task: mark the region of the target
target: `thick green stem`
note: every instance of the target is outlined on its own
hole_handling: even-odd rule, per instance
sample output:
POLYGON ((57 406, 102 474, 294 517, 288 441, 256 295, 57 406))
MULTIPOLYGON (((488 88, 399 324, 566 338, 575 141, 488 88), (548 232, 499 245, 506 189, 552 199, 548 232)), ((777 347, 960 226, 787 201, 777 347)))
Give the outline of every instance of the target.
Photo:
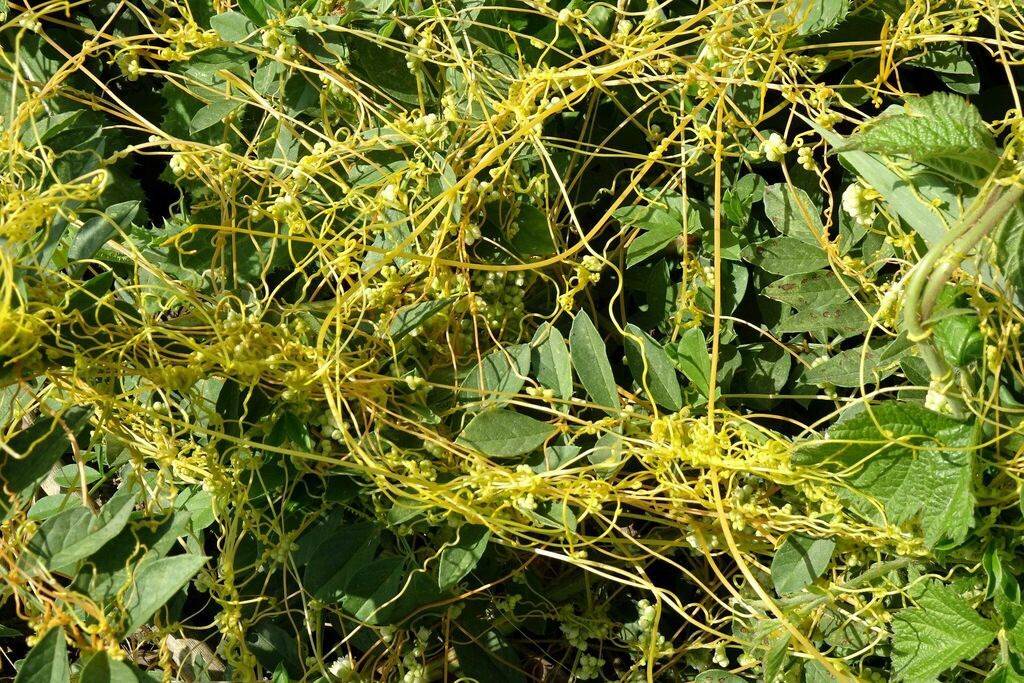
MULTIPOLYGON (((921 354, 929 369, 933 382, 947 383, 946 390, 952 385, 953 371, 940 350, 929 338, 931 331, 930 317, 939 295, 951 276, 982 239, 998 227, 1024 194, 1024 185, 999 185, 990 179, 953 228, 929 250, 915 268, 907 287, 904 320, 909 339, 920 344, 921 354)), ((959 398, 947 397, 955 414, 962 414, 965 407, 959 398)))

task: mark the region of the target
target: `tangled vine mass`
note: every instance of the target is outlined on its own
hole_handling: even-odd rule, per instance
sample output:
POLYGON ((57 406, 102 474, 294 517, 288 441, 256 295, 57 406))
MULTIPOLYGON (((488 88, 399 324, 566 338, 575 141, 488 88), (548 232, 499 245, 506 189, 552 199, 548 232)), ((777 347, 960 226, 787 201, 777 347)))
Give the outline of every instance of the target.
POLYGON ((0 572, 0 674, 21 683, 144 681, 402 682, 651 681, 1024 681, 1024 506, 1024 362, 1019 341, 1024 314, 1024 12, 1015 0, 279 0, 0 0, 0 572))

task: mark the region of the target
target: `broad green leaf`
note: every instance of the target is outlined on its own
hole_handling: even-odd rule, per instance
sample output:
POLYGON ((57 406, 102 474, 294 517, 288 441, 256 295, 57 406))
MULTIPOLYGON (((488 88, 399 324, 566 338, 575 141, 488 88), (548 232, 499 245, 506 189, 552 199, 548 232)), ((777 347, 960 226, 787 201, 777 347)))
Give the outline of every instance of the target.
POLYGON ((70 669, 64 632, 62 628, 51 628, 32 648, 22 663, 14 679, 14 683, 70 683, 70 669))
POLYGON ((694 680, 695 683, 746 683, 746 679, 724 670, 708 670, 697 675, 694 680))
MULTIPOLYGON (((78 488, 80 483, 80 473, 79 466, 75 464, 71 464, 61 467, 54 475, 54 482, 59 486, 63 488, 78 488)), ((82 466, 85 473, 85 479, 87 484, 91 484, 100 479, 101 475, 96 469, 89 466, 82 466)))
POLYGON ((521 256, 550 256, 557 252, 552 236, 548 220, 544 212, 530 204, 521 203, 515 221, 518 228, 514 235, 508 240, 511 247, 521 256))
POLYGON ((627 247, 625 264, 627 269, 639 264, 660 252, 682 234, 682 224, 678 222, 676 224, 668 226, 657 225, 636 237, 627 247))
POLYGON ((211 26, 219 35, 222 40, 228 42, 242 42, 257 30, 257 26, 246 15, 235 11, 229 11, 212 16, 210 20, 211 26))
POLYGON ((526 683, 527 679, 522 673, 518 657, 515 650, 501 633, 495 630, 489 630, 475 641, 462 639, 454 641, 454 647, 460 672, 465 677, 490 683, 526 683))
MULTIPOLYGON (((972 424, 930 411, 919 404, 890 401, 877 404, 835 424, 828 432, 829 439, 798 448, 792 457, 795 464, 804 465, 829 463, 844 470, 854 469, 843 477, 854 489, 881 502, 889 523, 901 524, 915 518, 922 528, 925 542, 931 547, 946 538, 958 544, 963 541, 974 522, 974 495, 972 490, 975 431, 972 424), (880 433, 875 420, 889 433, 880 433)), ((855 500, 852 504, 870 517, 876 515, 869 500, 855 500)))
POLYGON ((373 624, 386 623, 390 612, 389 603, 394 600, 401 590, 406 572, 404 560, 399 557, 389 557, 375 560, 360 568, 347 583, 341 603, 342 608, 349 614, 357 619, 373 624))
POLYGON ((581 448, 577 446, 548 446, 540 452, 527 460, 534 472, 540 473, 558 470, 564 465, 577 458, 581 452, 581 448))
POLYGON ((782 235, 798 239, 812 245, 817 246, 825 231, 819 212, 810 198, 803 189, 785 184, 773 184, 764 189, 763 201, 765 213, 774 226, 782 235))
POLYGON ((82 669, 78 679, 79 683, 142 683, 150 679, 132 666, 124 662, 111 658, 106 651, 101 651, 92 655, 82 669))
POLYGON ((820 247, 792 237, 775 237, 744 247, 741 252, 743 259, 770 273, 781 275, 800 274, 820 270, 828 266, 828 257, 820 247))
POLYGON ((123 620, 120 631, 123 636, 128 636, 134 633, 140 628, 179 590, 184 587, 209 558, 205 556, 186 554, 161 558, 145 562, 136 571, 131 586, 122 597, 121 615, 123 620))
POLYGON ((865 349, 861 347, 848 349, 828 358, 805 371, 804 378, 807 382, 814 384, 830 384, 840 387, 857 387, 876 383, 890 376, 899 369, 899 361, 902 353, 889 352, 891 346, 880 347, 876 345, 865 349))
POLYGON ((467 372, 461 385, 459 395, 462 400, 477 401, 485 404, 499 402, 506 402, 522 389, 530 369, 530 348, 528 344, 519 344, 506 348, 499 348, 490 352, 475 366, 467 372))
POLYGON ((851 303, 843 306, 826 307, 819 309, 798 311, 785 318, 776 326, 775 331, 781 333, 812 332, 826 330, 832 330, 844 335, 848 335, 866 330, 869 320, 860 307, 851 303))
POLYGON ((504 409, 493 409, 481 413, 473 418, 460 434, 457 443, 471 448, 491 457, 512 457, 522 455, 534 450, 556 433, 556 427, 520 413, 504 409))
POLYGON ((182 489, 175 500, 175 508, 188 512, 192 529, 195 534, 210 526, 215 520, 212 494, 198 487, 182 489))
POLYGON ((584 388, 594 403, 603 408, 610 414, 618 415, 619 403, 616 385, 604 342, 589 316, 581 310, 576 316, 570 331, 569 340, 570 352, 573 366, 584 388))
POLYGON ((801 36, 812 36, 828 31, 836 26, 846 18, 850 8, 850 0, 789 0, 777 20, 795 26, 797 34, 801 36))
POLYGON ((77 437, 87 425, 92 412, 92 407, 75 406, 64 412, 58 419, 48 416, 39 416, 32 425, 11 437, 6 445, 0 470, 0 478, 5 488, 19 496, 31 493, 47 475, 53 466, 70 447, 69 434, 77 437), (10 450, 22 456, 17 458, 10 456, 10 450))
POLYGON ((28 544, 28 549, 42 560, 45 566, 52 571, 66 571, 79 561, 87 558, 120 533, 127 523, 136 501, 136 493, 127 487, 119 490, 103 507, 97 515, 81 505, 63 511, 45 521, 28 544))
POLYGON ((195 113, 190 122, 190 131, 196 134, 216 124, 222 123, 233 112, 244 106, 244 102, 238 99, 226 98, 219 98, 212 101, 195 113))
POLYGON ((926 52, 911 63, 938 75, 941 80, 952 90, 963 95, 977 95, 980 91, 980 83, 977 65, 967 48, 959 43, 952 42, 948 43, 925 43, 926 52))
POLYGON ((303 582, 306 589, 319 600, 330 603, 337 603, 343 598, 345 586, 361 567, 369 563, 376 555, 380 541, 381 529, 379 525, 372 523, 346 524, 333 534, 316 544, 316 549, 305 568, 303 582))
POLYGON ((979 615, 970 605, 952 590, 935 580, 926 585, 924 592, 916 599, 917 607, 900 610, 893 619, 892 658, 895 681, 925 682, 934 680, 937 676, 962 661, 972 659, 991 643, 998 630, 995 624, 979 615))
POLYGON ((818 539, 798 533, 791 533, 775 553, 771 565, 771 575, 776 592, 780 595, 800 591, 822 575, 830 563, 835 546, 835 541, 828 539, 818 539))
POLYGON ((996 265, 1008 284, 1015 288, 1018 305, 1021 308, 1021 299, 1024 294, 1024 203, 1020 203, 1009 213, 1006 219, 996 230, 993 236, 993 244, 992 261, 996 265))
MULTIPOLYGON (((938 206, 951 208, 957 206, 956 197, 949 192, 948 183, 921 182, 925 179, 920 172, 923 167, 897 173, 876 155, 850 150, 838 154, 844 165, 853 170, 872 188, 882 195, 889 209, 915 231, 930 245, 940 241, 956 216, 932 204, 936 202, 938 206), (907 180, 908 172, 917 182, 913 187, 907 180)), ((846 144, 846 139, 821 127, 813 121, 797 113, 804 121, 835 148, 846 144)), ((969 261, 964 267, 970 267, 969 261)))
POLYGON ((571 400, 573 388, 571 358, 564 338, 561 332, 549 323, 544 323, 536 332, 531 343, 532 351, 532 364, 534 376, 541 385, 554 391, 558 397, 564 400, 571 400))
POLYGON ((787 383, 792 365, 792 358, 785 348, 773 343, 742 344, 739 348, 742 362, 733 381, 733 392, 749 395, 745 400, 753 405, 768 407, 777 394, 781 392, 787 383))
POLYGON ((82 507, 81 497, 75 493, 60 493, 39 498, 32 506, 27 513, 28 518, 37 521, 43 521, 52 517, 61 512, 73 507, 82 507))
POLYGON ((525 514, 543 526, 566 530, 571 533, 577 531, 577 518, 571 507, 560 502, 544 501, 537 504, 536 508, 532 510, 524 510, 525 514))
POLYGON ((441 590, 448 590, 453 587, 474 569, 486 551, 491 533, 487 527, 476 525, 463 525, 458 530, 458 539, 455 544, 447 546, 442 550, 438 570, 438 585, 441 590))
POLYGON ((268 619, 263 619, 251 627, 245 634, 246 645, 263 667, 269 670, 274 670, 282 666, 286 672, 297 680, 302 678, 303 670, 303 665, 299 658, 299 650, 297 640, 294 633, 268 619))
MULTIPOLYGON (((271 15, 269 14, 266 0, 237 0, 238 7, 242 12, 247 17, 259 26, 265 26, 271 15)), ((211 16, 211 25, 213 20, 211 16)))
POLYGON ((837 152, 860 151, 907 157, 960 181, 977 183, 993 171, 1000 161, 995 141, 977 110, 961 97, 945 93, 934 93, 928 96, 908 98, 901 111, 887 113, 877 118, 837 147, 837 152))
POLYGON ((613 474, 621 463, 626 443, 620 433, 610 432, 598 439, 593 448, 587 455, 589 462, 596 466, 597 474, 603 478, 607 479, 613 474))
POLYGON ((781 680, 788 657, 788 653, 791 636, 790 632, 785 632, 784 634, 774 639, 769 646, 763 661, 764 683, 774 683, 781 680))
POLYGON ((451 296, 419 303, 400 309, 397 313, 389 329, 389 335, 395 343, 399 341, 430 318, 456 301, 459 297, 451 296))
POLYGON ((765 181, 759 174, 749 173, 740 178, 736 183, 724 193, 722 204, 726 218, 735 226, 740 228, 744 227, 749 219, 752 205, 762 199, 765 187, 765 181))
POLYGON ((652 337, 635 325, 627 324, 625 328, 625 348, 627 363, 638 385, 644 389, 655 403, 668 410, 677 411, 681 409, 683 404, 682 394, 673 364, 667 353, 652 337))
POLYGON ((79 260, 92 258, 105 243, 119 232, 127 234, 133 221, 141 206, 141 202, 134 200, 111 205, 100 216, 95 216, 84 223, 74 236, 68 251, 68 260, 79 260))
POLYGON ((675 345, 666 345, 666 350, 675 365, 700 392, 703 396, 709 397, 710 388, 711 356, 709 350, 709 345, 702 332, 699 328, 690 328, 682 332, 675 345))
POLYGON ((850 291, 856 291, 856 284, 851 281, 849 290, 843 285, 844 281, 831 270, 821 270, 810 273, 786 276, 770 284, 759 292, 765 296, 787 304, 799 310, 812 309, 820 309, 836 305, 851 298, 850 291))

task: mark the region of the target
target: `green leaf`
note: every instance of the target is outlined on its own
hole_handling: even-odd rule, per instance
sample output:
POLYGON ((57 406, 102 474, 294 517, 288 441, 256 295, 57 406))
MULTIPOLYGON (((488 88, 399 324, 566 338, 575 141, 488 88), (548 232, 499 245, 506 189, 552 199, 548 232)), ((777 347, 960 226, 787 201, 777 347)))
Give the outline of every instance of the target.
POLYGON ((828 266, 828 259, 826 254, 820 247, 792 237, 778 237, 769 239, 744 247, 741 252, 743 259, 770 273, 781 275, 801 274, 819 270, 828 266))
POLYGON ((813 332, 824 330, 831 330, 844 335, 848 335, 864 331, 867 327, 869 320, 858 305, 850 304, 838 307, 829 307, 813 310, 804 310, 798 311, 786 317, 776 326, 775 331, 781 333, 813 332))
POLYGON ((667 226, 655 225, 634 239, 627 248, 625 264, 627 269, 639 264, 662 251, 667 246, 673 242, 682 232, 682 224, 677 222, 673 225, 667 226))
POLYGON ((73 507, 80 507, 82 504, 81 499, 78 495, 66 493, 60 493, 39 498, 32 506, 27 513, 28 518, 37 521, 43 521, 52 517, 61 512, 73 507))
POLYGON ((830 563, 835 547, 835 541, 828 539, 818 539, 798 533, 791 533, 776 552, 771 563, 771 575, 776 592, 780 595, 800 591, 822 575, 830 563))
POLYGON ((31 426, 17 433, 8 440, 0 467, 0 478, 5 488, 19 497, 33 492, 50 471, 53 466, 70 447, 69 433, 77 438, 87 425, 92 412, 92 407, 76 406, 67 410, 58 418, 40 415, 31 426), (17 458, 10 456, 11 451, 22 456, 17 458))
POLYGON ((399 341, 431 317, 443 310, 460 298, 456 296, 451 296, 419 303, 399 309, 389 329, 389 335, 395 343, 399 341))
POLYGON ((958 96, 945 93, 934 93, 928 96, 907 98, 902 110, 885 114, 877 118, 836 148, 838 152, 857 150, 906 157, 932 168, 955 179, 974 184, 990 174, 1000 162, 995 141, 976 108, 958 96))
POLYGON ((460 434, 457 443, 471 448, 491 457, 514 457, 533 451, 557 432, 556 427, 519 413, 504 409, 492 409, 475 416, 460 434))
POLYGON ((406 572, 404 560, 398 557, 389 557, 375 560, 360 568, 347 583, 341 603, 342 608, 349 614, 357 619, 373 624, 386 623, 390 612, 389 603, 397 597, 401 589, 406 572))
POLYGON ((554 255, 557 250, 554 243, 546 214, 539 209, 529 204, 521 203, 515 221, 519 229, 508 241, 511 247, 522 256, 536 256, 541 257, 554 255))
POLYGON ((787 632, 782 635, 774 639, 769 646, 763 661, 764 683, 773 683, 779 681, 788 658, 788 653, 791 634, 787 632))
POLYGON ((303 676, 303 666, 299 658, 297 640, 293 632, 286 630, 269 619, 262 619, 248 630, 245 635, 246 645, 263 667, 271 671, 283 665, 285 671, 298 680, 303 676))
POLYGON ((782 235, 803 241, 818 247, 820 238, 825 235, 825 230, 818 210, 805 191, 797 187, 784 184, 776 184, 766 187, 763 198, 765 213, 774 226, 782 235))
POLYGON ((972 659, 991 643, 998 629, 992 622, 979 616, 972 607, 952 590, 933 580, 926 585, 924 591, 917 599, 917 607, 900 610, 893 619, 892 658, 895 681, 929 681, 962 661, 972 659))
POLYGON ((522 389, 530 369, 530 348, 528 344, 518 344, 505 349, 499 348, 488 353, 478 364, 468 371, 461 385, 459 395, 462 400, 478 401, 485 404, 499 402, 506 402, 522 389))
POLYGON ((458 528, 458 539, 455 544, 446 546, 441 553, 438 571, 438 585, 441 590, 448 590, 453 587, 474 569, 486 551, 491 533, 487 527, 476 525, 464 525, 458 528))
POLYGON ((927 70, 938 75, 945 85, 955 92, 965 95, 977 95, 980 91, 980 83, 977 65, 966 47, 959 43, 952 42, 948 43, 926 43, 925 47, 927 51, 910 64, 927 70))
POLYGON ((851 299, 850 291, 856 291, 856 283, 850 282, 850 288, 844 287, 842 279, 830 270, 821 270, 816 272, 786 276, 768 285, 760 293, 771 299, 785 303, 799 310, 810 309, 822 309, 851 299))
POLYGON ((330 603, 337 603, 343 598, 345 586, 358 571, 375 557, 379 546, 381 530, 379 525, 372 523, 361 523, 346 525, 317 544, 303 575, 303 584, 308 591, 319 600, 330 603))
POLYGON ((228 42, 242 42, 257 30, 257 26, 244 14, 232 10, 212 16, 210 20, 211 26, 219 35, 222 40, 228 42))
POLYGON ((521 672, 518 657, 515 650, 499 632, 491 629, 474 641, 456 640, 454 646, 460 672, 465 677, 490 683, 523 683, 527 680, 521 672))
POLYGON ((583 387, 594 403, 603 408, 610 414, 617 415, 619 410, 619 403, 616 385, 604 342, 589 316, 581 310, 576 316, 570 331, 569 342, 572 363, 583 387))
POLYGON ((31 649, 22 663, 14 679, 14 683, 70 683, 70 669, 64 632, 62 628, 51 628, 31 649))
MULTIPOLYGON (((237 4, 239 8, 244 14, 247 17, 259 26, 266 26, 269 16, 266 0, 237 0, 237 4)), ((211 25, 213 20, 211 16, 211 25)))
POLYGON ((184 554, 143 562, 135 573, 132 584, 122 597, 122 622, 121 634, 126 637, 136 632, 176 593, 196 574, 209 558, 205 556, 184 554))
POLYGON ((135 668, 124 662, 112 659, 106 651, 100 651, 91 656, 82 669, 79 678, 79 683, 139 683, 150 680, 135 668))
MULTIPOLYGON (((975 431, 973 424, 933 412, 916 403, 883 402, 838 422, 828 432, 829 439, 801 447, 793 454, 793 462, 798 465, 829 464, 844 470, 853 469, 843 478, 856 490, 881 502, 889 522, 900 524, 915 518, 921 526, 925 542, 931 547, 946 538, 956 543, 963 541, 974 522, 974 495, 972 490, 975 431), (882 434, 877 425, 888 431, 882 434)), ((876 514, 870 500, 859 500, 852 503, 869 517, 876 514)))
POLYGON ((674 364, 701 393, 705 397, 709 396, 710 386, 711 358, 707 341, 699 328, 691 328, 684 330, 675 344, 666 345, 666 350, 674 364))
POLYGON ((532 351, 532 364, 534 376, 541 385, 554 391, 558 397, 564 400, 571 399, 573 391, 571 360, 565 340, 561 332, 548 322, 537 329, 531 342, 532 351))
POLYGON ((28 549, 37 555, 50 571, 67 571, 77 562, 88 557, 121 532, 127 523, 136 499, 135 492, 126 487, 118 491, 96 515, 87 508, 80 505, 60 512, 43 523, 28 544, 28 549))
POLYGON ((795 25, 797 34, 801 36, 811 36, 825 32, 833 28, 843 21, 849 12, 850 0, 789 0, 786 5, 783 16, 779 18, 783 23, 795 25))
POLYGON ((828 358, 805 371, 804 378, 809 383, 822 385, 826 383, 841 387, 861 387, 862 381, 866 385, 879 382, 895 373, 899 368, 899 361, 904 352, 896 352, 894 342, 884 347, 872 346, 866 349, 859 347, 848 349, 828 358))
MULTIPOLYGON (((59 486, 63 488, 75 488, 79 487, 80 481, 80 473, 79 466, 75 464, 70 464, 62 467, 54 474, 54 482, 59 486)), ((95 469, 89 466, 83 466, 86 483, 91 484, 101 478, 101 474, 95 469)))
POLYGON ((1008 215, 1006 219, 996 230, 993 235, 992 262, 996 264, 1007 283, 1015 288, 1019 309, 1021 305, 1021 298, 1024 294, 1024 203, 1019 203, 1008 215))
POLYGON ((695 683, 746 683, 746 679, 724 670, 708 670, 697 675, 694 680, 695 683))
POLYGON ((244 106, 244 102, 236 99, 226 98, 219 98, 212 101, 198 110, 192 118, 189 125, 191 133, 198 133, 224 121, 230 114, 244 106))
POLYGON ((637 384, 644 389, 654 402, 667 410, 676 411, 683 407, 683 393, 679 386, 679 381, 676 377, 676 369, 665 350, 648 334, 630 322, 625 329, 626 362, 637 384))

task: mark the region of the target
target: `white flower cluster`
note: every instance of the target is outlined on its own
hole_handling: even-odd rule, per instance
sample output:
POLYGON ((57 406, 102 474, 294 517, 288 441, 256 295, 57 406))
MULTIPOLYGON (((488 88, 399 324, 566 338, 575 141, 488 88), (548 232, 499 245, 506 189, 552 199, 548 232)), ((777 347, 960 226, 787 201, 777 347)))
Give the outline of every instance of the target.
POLYGON ((763 144, 762 150, 767 160, 773 162, 781 161, 789 150, 789 146, 781 136, 777 133, 773 132, 763 144))
POLYGON ((858 181, 847 187, 842 196, 842 208, 859 225, 865 226, 869 225, 874 221, 875 213, 875 201, 880 195, 872 189, 864 186, 858 181))

